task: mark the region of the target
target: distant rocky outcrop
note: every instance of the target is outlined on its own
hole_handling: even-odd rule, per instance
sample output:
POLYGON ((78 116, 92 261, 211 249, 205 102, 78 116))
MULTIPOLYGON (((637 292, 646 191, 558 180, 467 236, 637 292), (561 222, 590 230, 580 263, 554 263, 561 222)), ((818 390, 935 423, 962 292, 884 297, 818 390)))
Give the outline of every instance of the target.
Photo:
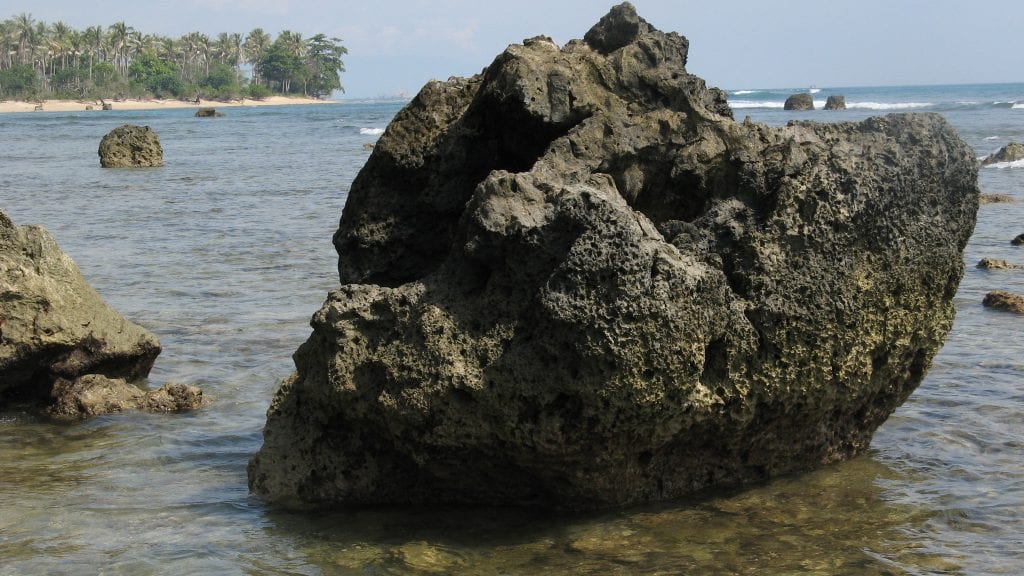
POLYGON ((542 36, 510 47, 478 76, 430 83, 396 116, 353 184, 335 238, 341 283, 312 319, 313 333, 294 355, 297 371, 278 391, 268 412, 262 448, 249 464, 249 482, 254 493, 287 505, 444 502, 535 505, 585 509, 680 497, 709 486, 742 484, 851 457, 866 450, 873 432, 918 385, 951 327, 965 244, 972 233, 978 206, 977 163, 972 151, 939 114, 903 114, 852 123, 793 122, 783 128, 733 121, 723 93, 686 72, 687 39, 655 29, 622 3, 579 40, 560 47, 542 36))
POLYGON ((801 111, 814 110, 814 104, 812 95, 808 93, 798 93, 792 95, 787 98, 784 104, 784 110, 801 111))
POLYGON ((1024 245, 1024 234, 1021 234, 1017 236, 1012 240, 1011 239, 1011 244, 1017 246, 1024 245))
POLYGON ((824 108, 826 110, 845 110, 846 108, 845 96, 841 95, 830 95, 827 99, 824 108))
POLYGON ((101 166, 107 168, 130 167, 158 167, 163 165, 163 150, 157 135, 149 126, 137 126, 127 124, 114 129, 102 138, 98 150, 101 166))
POLYGON ((1024 144, 1015 142, 1011 142, 996 152, 984 158, 981 162, 983 166, 1004 162, 1012 162, 1024 160, 1024 144))
POLYGON ((215 108, 207 107, 201 107, 196 111, 195 116, 198 117, 223 117, 224 113, 216 110, 215 108))
POLYGON ((53 238, 42 228, 33 226, 15 226, 6 215, 0 212, 0 406, 12 402, 52 404, 61 395, 54 390, 57 381, 73 382, 86 375, 97 375, 131 381, 142 379, 147 375, 160 351, 158 339, 152 334, 124 318, 104 303, 100 297, 84 280, 74 262, 60 250, 53 238))
POLYGON ((998 290, 987 293, 983 301, 983 305, 988 308, 1020 314, 1024 314, 1024 296, 1005 291, 998 290))

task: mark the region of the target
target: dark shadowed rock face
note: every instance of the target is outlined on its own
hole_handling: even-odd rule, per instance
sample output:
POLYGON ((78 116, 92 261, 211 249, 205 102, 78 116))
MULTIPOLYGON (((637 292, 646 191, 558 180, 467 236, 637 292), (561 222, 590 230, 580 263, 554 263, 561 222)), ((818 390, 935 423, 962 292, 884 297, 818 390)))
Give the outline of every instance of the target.
POLYGON ((16 226, 0 211, 0 406, 12 400, 47 403, 54 399, 54 384, 59 379, 70 381, 89 374, 132 380, 145 378, 161 349, 157 337, 112 310, 84 280, 74 262, 60 250, 53 238, 42 228, 33 226, 16 226))
POLYGON ((127 124, 114 129, 102 138, 98 150, 101 166, 107 168, 130 167, 158 167, 163 165, 163 151, 157 135, 149 126, 136 126, 127 124))
POLYGON ((312 318, 313 335, 294 355, 298 372, 279 389, 268 414, 262 449, 249 465, 250 486, 256 493, 287 504, 449 502, 594 508, 678 497, 709 486, 741 484, 850 457, 867 448, 873 432, 919 383, 954 320, 952 300, 963 271, 962 250, 972 232, 978 205, 977 164, 971 151, 939 115, 898 115, 845 124, 793 123, 781 129, 733 121, 722 94, 686 72, 686 39, 654 30, 624 3, 585 36, 560 48, 542 37, 509 47, 478 77, 431 83, 394 119, 354 183, 336 237, 342 285, 312 318))
POLYGON ((799 93, 789 96, 784 104, 784 110, 797 111, 801 111, 814 110, 814 103, 811 94, 807 93, 799 93))

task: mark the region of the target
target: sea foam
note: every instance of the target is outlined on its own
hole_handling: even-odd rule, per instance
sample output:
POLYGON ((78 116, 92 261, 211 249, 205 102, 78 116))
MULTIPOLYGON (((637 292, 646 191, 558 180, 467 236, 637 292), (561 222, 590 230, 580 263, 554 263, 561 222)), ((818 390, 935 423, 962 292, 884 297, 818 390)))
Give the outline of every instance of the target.
POLYGON ((1015 169, 1024 168, 1024 160, 1015 160, 1017 161, 998 162, 984 166, 984 168, 1007 169, 1015 169))
POLYGON ((359 132, 363 135, 373 135, 375 136, 383 134, 385 130, 382 128, 360 128, 359 132))
POLYGON ((882 102, 847 102, 847 108, 859 109, 882 110, 898 110, 924 108, 935 106, 935 103, 917 102, 883 103, 882 102))
POLYGON ((784 102, 774 101, 729 101, 729 106, 734 109, 753 108, 773 108, 782 109, 784 106, 784 102))

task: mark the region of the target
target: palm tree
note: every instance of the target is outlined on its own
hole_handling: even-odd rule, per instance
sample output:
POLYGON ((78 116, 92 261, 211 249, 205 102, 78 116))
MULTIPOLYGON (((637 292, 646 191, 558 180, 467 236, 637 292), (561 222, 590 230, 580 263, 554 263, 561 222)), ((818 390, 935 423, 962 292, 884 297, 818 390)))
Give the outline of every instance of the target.
POLYGON ((159 37, 156 52, 159 57, 167 61, 176 63, 178 62, 178 58, 181 54, 179 47, 179 43, 174 39, 170 37, 159 37))
POLYGON ((253 66, 252 79, 253 83, 259 85, 261 77, 260 63, 267 50, 271 44, 271 36, 261 28, 256 28, 247 35, 243 44, 244 60, 253 66))
POLYGON ((98 26, 92 26, 85 29, 82 34, 83 44, 83 48, 89 59, 88 71, 89 75, 88 77, 91 82, 93 76, 93 68, 96 57, 100 56, 104 43, 104 36, 102 27, 98 26))
POLYGON ((23 13, 14 18, 14 31, 18 41, 18 46, 17 51, 20 64, 27 64, 31 59, 31 49, 35 33, 34 21, 30 14, 23 13))
POLYGON ((131 27, 126 25, 124 21, 114 23, 108 28, 109 32, 108 43, 111 48, 115 67, 123 76, 127 74, 130 34, 135 30, 131 27))
POLYGON ((15 32, 15 28, 13 18, 0 22, 0 69, 9 69, 13 63, 13 57, 16 52, 17 41, 15 32))

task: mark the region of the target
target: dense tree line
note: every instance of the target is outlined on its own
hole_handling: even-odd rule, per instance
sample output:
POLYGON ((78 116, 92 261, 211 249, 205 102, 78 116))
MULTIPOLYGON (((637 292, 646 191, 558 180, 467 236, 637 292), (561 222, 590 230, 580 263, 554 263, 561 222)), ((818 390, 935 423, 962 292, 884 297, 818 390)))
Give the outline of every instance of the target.
POLYGON ((0 99, 155 97, 230 99, 241 97, 260 98, 275 93, 325 97, 335 90, 341 90, 340 75, 344 70, 342 58, 348 51, 338 40, 319 33, 305 40, 300 33, 284 30, 275 38, 259 27, 244 36, 237 33, 220 33, 215 38, 195 31, 177 38, 142 33, 120 21, 107 27, 94 26, 78 31, 61 21, 51 24, 34 20, 30 14, 23 13, 0 22, 0 99))

